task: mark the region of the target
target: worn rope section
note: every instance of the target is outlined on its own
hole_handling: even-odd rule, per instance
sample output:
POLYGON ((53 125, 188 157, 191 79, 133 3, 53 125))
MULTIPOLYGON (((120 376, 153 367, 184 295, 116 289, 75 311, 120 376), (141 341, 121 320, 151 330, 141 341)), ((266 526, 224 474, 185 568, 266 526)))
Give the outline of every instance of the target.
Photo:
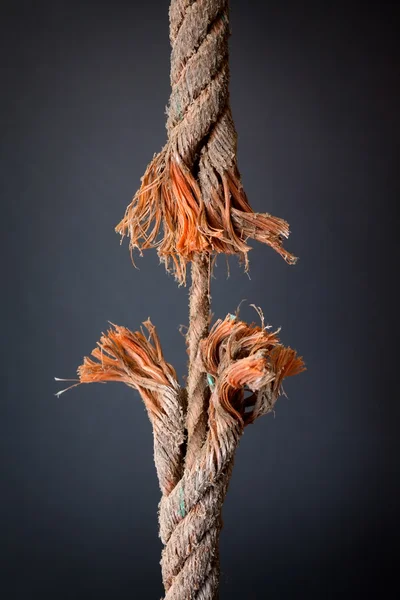
POLYGON ((92 352, 92 357, 85 357, 83 363, 77 370, 80 383, 102 383, 114 381, 122 382, 139 391, 152 424, 154 437, 154 459, 160 487, 163 494, 169 494, 176 485, 182 475, 183 444, 185 440, 183 407, 185 403, 185 392, 178 384, 175 369, 165 361, 157 333, 151 321, 147 320, 143 323, 149 334, 148 338, 143 331, 132 332, 125 327, 115 325, 102 335, 96 347, 92 352))
POLYGON ((237 162, 237 137, 229 101, 229 67, 228 40, 230 33, 227 0, 172 0, 170 6, 170 38, 172 47, 170 80, 172 89, 167 114, 168 141, 162 150, 152 160, 142 178, 142 184, 116 229, 121 235, 130 237, 130 251, 156 247, 160 258, 181 284, 186 282, 186 264, 193 259, 198 252, 238 254, 247 267, 249 246, 247 240, 252 238, 270 245, 291 265, 297 259, 283 248, 282 242, 289 234, 288 224, 283 220, 267 214, 253 213, 241 183, 237 162))
POLYGON ((185 404, 184 393, 177 382, 175 370, 165 361, 156 330, 149 320, 144 323, 149 335, 115 325, 102 335, 91 357, 85 357, 82 365, 78 368, 79 384, 87 383, 120 381, 140 392, 153 427, 154 441, 154 458, 162 495, 159 507, 160 536, 164 545, 161 562, 165 600, 217 600, 219 584, 219 537, 222 526, 221 509, 229 484, 235 453, 245 427, 272 410, 282 389, 283 378, 300 373, 305 366, 295 351, 280 344, 276 332, 270 332, 264 325, 262 314, 260 310, 261 326, 249 325, 229 313, 225 319, 216 322, 207 336, 200 341, 197 357, 207 378, 210 393, 207 411, 207 424, 204 442, 188 466, 183 467, 185 433, 183 408, 185 404))
POLYGON ((281 346, 275 333, 268 332, 264 326, 248 325, 229 314, 225 320, 216 321, 209 335, 200 344, 201 357, 211 388, 208 410, 208 428, 204 444, 195 457, 190 467, 186 467, 182 478, 171 493, 162 497, 159 508, 160 522, 160 536, 165 546, 161 561, 164 587, 166 591, 165 600, 178 600, 189 599, 214 600, 218 597, 219 575, 218 544, 221 527, 221 509, 228 488, 235 452, 245 427, 262 415, 271 411, 281 390, 282 380, 303 370, 303 362, 292 349, 281 346))

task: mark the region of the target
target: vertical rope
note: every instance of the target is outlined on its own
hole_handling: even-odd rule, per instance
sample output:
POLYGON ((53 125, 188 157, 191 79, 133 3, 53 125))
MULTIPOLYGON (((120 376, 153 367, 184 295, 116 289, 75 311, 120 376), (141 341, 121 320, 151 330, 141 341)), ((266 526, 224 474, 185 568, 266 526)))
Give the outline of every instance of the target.
POLYGON ((206 404, 208 392, 208 388, 203 366, 199 354, 200 341, 207 336, 210 316, 210 257, 206 254, 196 254, 193 260, 191 270, 192 282, 189 295, 189 326, 186 339, 189 357, 189 367, 187 384, 188 402, 188 407, 186 424, 188 433, 187 447, 185 465, 188 469, 192 466, 195 458, 198 453, 205 438, 207 422, 207 408, 206 404))
POLYGON ((99 346, 92 354, 96 360, 86 358, 78 371, 81 384, 96 381, 122 381, 140 391, 153 426, 155 460, 162 496, 159 506, 160 537, 164 545, 161 561, 165 600, 217 600, 219 584, 219 537, 222 526, 221 508, 228 488, 236 449, 245 426, 272 409, 278 395, 283 377, 301 371, 302 364, 293 351, 279 346, 275 334, 266 333, 264 327, 248 326, 231 315, 215 324, 209 333, 210 305, 210 259, 214 253, 238 254, 247 266, 248 238, 253 238, 271 246, 291 265, 297 260, 281 246, 289 231, 288 224, 282 219, 252 211, 241 184, 236 155, 237 137, 229 102, 229 72, 228 39, 230 34, 228 0, 170 0, 171 90, 167 122, 168 142, 150 163, 142 179, 142 183, 116 230, 130 237, 130 250, 156 247, 160 257, 181 284, 186 282, 186 263, 191 262, 191 286, 189 296, 189 326, 186 338, 189 360, 186 392, 179 387, 174 370, 164 359, 156 332, 149 320, 146 324, 151 340, 142 334, 118 327, 101 338, 99 346), (248 397, 243 393, 246 386, 253 393, 248 397))

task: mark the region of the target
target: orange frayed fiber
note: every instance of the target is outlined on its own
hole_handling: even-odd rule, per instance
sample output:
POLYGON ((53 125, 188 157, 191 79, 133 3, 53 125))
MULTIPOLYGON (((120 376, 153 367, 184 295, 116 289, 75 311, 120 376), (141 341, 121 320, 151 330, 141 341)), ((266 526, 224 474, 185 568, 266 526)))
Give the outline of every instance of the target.
POLYGON ((214 388, 222 407, 245 426, 272 407, 271 401, 275 402, 281 390, 282 382, 285 377, 296 375, 305 369, 303 360, 295 351, 280 344, 276 332, 269 332, 263 325, 248 324, 229 314, 224 320, 218 320, 212 328, 208 337, 202 340, 201 346, 204 368, 215 380, 214 388), (245 396, 245 388, 251 391, 251 395, 245 396), (253 411, 246 410, 253 406, 253 411))
POLYGON ((147 320, 143 324, 149 334, 148 338, 143 331, 132 332, 125 327, 114 325, 100 339, 90 357, 85 357, 82 364, 77 371, 80 383, 87 383, 120 381, 139 391, 153 427, 154 441, 154 458, 161 490, 166 494, 171 492, 182 473, 182 445, 185 439, 184 422, 185 391, 178 385, 175 369, 165 361, 157 333, 151 321, 147 320))
POLYGON ((254 213, 249 204, 237 171, 227 171, 219 178, 220 183, 218 188, 211 190, 211 200, 205 202, 198 182, 179 156, 175 152, 173 159, 165 149, 153 159, 142 179, 142 184, 126 211, 124 217, 115 229, 124 237, 129 236, 131 255, 136 248, 140 251, 150 248, 157 248, 158 254, 168 271, 173 271, 177 280, 183 285, 186 281, 186 267, 188 262, 193 260, 194 254, 203 252, 214 253, 238 254, 248 268, 248 252, 252 249, 246 242, 251 238, 269 245, 275 250, 290 264, 295 264, 296 258, 283 248, 283 239, 289 237, 289 226, 285 220, 263 213, 254 213))
MULTIPOLYGON (((245 415, 245 410, 249 403, 248 398, 244 403, 244 392, 245 386, 254 393, 269 385, 276 398, 280 392, 283 378, 301 373, 305 368, 303 360, 293 349, 280 345, 276 332, 271 332, 263 325, 247 324, 229 313, 224 320, 218 320, 211 329, 207 337, 200 342, 200 350, 204 373, 212 376, 214 380, 213 389, 217 389, 221 403, 225 410, 246 424, 253 421, 257 415, 245 415)), ((150 413, 158 416, 163 410, 162 393, 168 388, 179 389, 174 368, 165 361, 156 329, 149 319, 143 323, 149 332, 149 338, 141 331, 132 332, 128 328, 115 325, 102 335, 90 357, 85 357, 82 364, 77 371, 80 383, 102 383, 115 381, 123 383, 139 391, 150 413)))
POLYGON ((109 329, 107 335, 103 334, 95 349, 91 353, 94 358, 85 357, 83 363, 78 369, 78 375, 81 383, 120 381, 139 391, 149 411, 158 415, 162 409, 159 398, 160 391, 167 386, 177 386, 175 371, 172 366, 165 362, 156 330, 149 319, 143 325, 149 330, 150 340, 140 331, 133 333, 125 327, 113 325, 114 329, 109 329))

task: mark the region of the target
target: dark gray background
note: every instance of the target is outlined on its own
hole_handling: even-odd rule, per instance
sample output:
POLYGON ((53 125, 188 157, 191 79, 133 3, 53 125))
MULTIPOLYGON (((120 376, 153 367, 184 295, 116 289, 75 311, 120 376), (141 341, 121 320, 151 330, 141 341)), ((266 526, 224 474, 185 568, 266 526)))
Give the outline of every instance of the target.
MULTIPOLYGON (((390 235, 398 189, 399 113, 395 4, 263 2, 232 2, 231 81, 232 108, 239 135, 239 167, 253 208, 287 218, 293 232, 287 245, 301 260, 292 268, 270 249, 257 244, 251 254, 250 281, 232 258, 230 279, 220 257, 212 290, 214 315, 223 317, 244 299, 241 316, 250 320, 257 316, 248 304, 260 304, 270 325, 282 327, 281 338, 305 356, 308 372, 288 381, 276 412, 245 430, 223 514, 221 599, 364 597, 383 591, 396 577, 392 546, 398 537, 397 431, 400 414, 394 384, 398 372, 394 351, 397 297, 391 289, 397 278, 393 239, 390 235)), ((168 1, 158 2, 8 2, 2 7, 1 142, 2 260, 2 395, 0 407, 1 487, 1 532, 0 593, 5 599, 116 600, 162 596, 156 515, 159 493, 153 461, 151 428, 138 394, 121 385, 81 386, 58 399, 53 395, 60 387, 52 377, 74 377, 75 369, 111 321, 135 329, 149 314, 158 328, 167 358, 183 377, 186 366, 185 345, 177 326, 187 323, 187 289, 178 287, 151 251, 132 268, 126 241, 121 248, 115 229, 151 157, 165 143, 165 108, 169 95, 168 1)))

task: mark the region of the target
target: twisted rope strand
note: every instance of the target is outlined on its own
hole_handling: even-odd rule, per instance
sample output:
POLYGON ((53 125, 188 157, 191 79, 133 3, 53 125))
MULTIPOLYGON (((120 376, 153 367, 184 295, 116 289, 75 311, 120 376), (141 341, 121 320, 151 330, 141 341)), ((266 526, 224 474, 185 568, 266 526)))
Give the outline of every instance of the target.
POLYGON ((207 404, 208 388, 204 369, 199 355, 200 343, 208 334, 210 314, 210 259, 207 254, 195 255, 192 264, 192 284, 189 296, 189 326, 186 338, 187 342, 189 358, 189 369, 187 383, 188 409, 186 419, 186 426, 188 434, 185 467, 190 468, 198 453, 205 438, 207 423, 207 404))

